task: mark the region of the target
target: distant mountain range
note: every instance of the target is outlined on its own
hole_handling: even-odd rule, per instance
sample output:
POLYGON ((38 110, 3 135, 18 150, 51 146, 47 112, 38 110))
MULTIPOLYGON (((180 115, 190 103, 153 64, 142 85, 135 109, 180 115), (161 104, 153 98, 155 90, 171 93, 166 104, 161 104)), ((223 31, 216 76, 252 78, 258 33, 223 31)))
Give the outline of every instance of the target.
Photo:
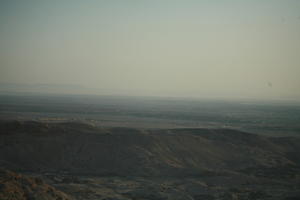
POLYGON ((0 93, 51 93, 58 93, 70 94, 83 93, 98 92, 96 91, 98 90, 94 89, 87 88, 81 85, 65 84, 28 84, 8 83, 0 83, 0 93))

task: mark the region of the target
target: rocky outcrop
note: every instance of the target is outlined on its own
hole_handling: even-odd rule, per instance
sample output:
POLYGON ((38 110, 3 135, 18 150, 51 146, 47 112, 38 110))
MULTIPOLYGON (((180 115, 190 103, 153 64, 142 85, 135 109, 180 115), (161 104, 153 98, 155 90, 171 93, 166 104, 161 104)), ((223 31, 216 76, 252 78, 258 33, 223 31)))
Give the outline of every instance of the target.
POLYGON ((0 199, 3 200, 72 200, 64 192, 59 191, 54 188, 43 182, 43 180, 39 178, 34 178, 19 174, 6 170, 0 169, 0 199))

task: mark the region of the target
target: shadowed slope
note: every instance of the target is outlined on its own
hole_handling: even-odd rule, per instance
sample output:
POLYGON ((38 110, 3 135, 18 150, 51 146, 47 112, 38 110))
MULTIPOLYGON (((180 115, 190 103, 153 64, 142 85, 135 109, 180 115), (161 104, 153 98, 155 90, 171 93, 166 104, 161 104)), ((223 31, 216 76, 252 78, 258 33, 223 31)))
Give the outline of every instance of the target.
POLYGON ((19 171, 39 171, 43 172, 50 171, 65 173, 83 174, 108 176, 112 175, 127 176, 185 176, 206 175, 212 173, 252 172, 256 169, 284 169, 288 167, 298 170, 299 166, 299 157, 295 155, 299 152, 300 141, 296 138, 275 139, 228 129, 162 129, 142 130, 127 128, 100 128, 85 124, 75 123, 47 124, 36 122, 1 122, 0 127, 1 132, 0 151, 0 165, 19 171))

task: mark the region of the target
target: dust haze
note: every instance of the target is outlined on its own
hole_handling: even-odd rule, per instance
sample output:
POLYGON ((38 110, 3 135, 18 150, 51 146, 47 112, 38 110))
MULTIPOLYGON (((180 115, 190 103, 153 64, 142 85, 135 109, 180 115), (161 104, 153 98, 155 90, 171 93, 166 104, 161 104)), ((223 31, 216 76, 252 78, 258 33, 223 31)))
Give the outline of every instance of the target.
MULTIPOLYGON (((28 91, 38 91, 29 87, 40 85, 53 85, 57 88, 42 88, 37 92, 88 94, 150 96, 164 96, 226 98, 285 99, 299 101, 300 47, 300 2, 291 0, 283 1, 193 1, 112 1, 54 1, 48 2, 32 0, 28 1, 1 1, 0 24, 0 71, 1 84, 28 85, 28 91), (73 85, 72 89, 62 87, 66 85, 73 85)), ((25 90, 14 86, 14 90, 25 90)), ((5 87, 2 91, 11 91, 5 87)))

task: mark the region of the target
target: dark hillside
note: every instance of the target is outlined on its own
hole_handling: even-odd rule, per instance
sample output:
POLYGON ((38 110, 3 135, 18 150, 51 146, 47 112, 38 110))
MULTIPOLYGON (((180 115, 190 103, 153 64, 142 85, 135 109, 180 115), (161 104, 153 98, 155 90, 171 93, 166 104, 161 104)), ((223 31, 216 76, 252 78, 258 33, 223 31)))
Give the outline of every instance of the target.
POLYGON ((153 129, 149 130, 125 128, 100 128, 85 124, 77 123, 47 123, 32 122, 2 121, 0 125, 0 166, 20 171, 58 172, 76 174, 84 174, 106 176, 112 175, 125 176, 175 176, 200 175, 212 173, 227 173, 240 172, 244 173, 253 172, 257 169, 284 169, 288 168, 299 169, 299 158, 298 154, 300 146, 300 138, 270 138, 228 129, 153 129))

